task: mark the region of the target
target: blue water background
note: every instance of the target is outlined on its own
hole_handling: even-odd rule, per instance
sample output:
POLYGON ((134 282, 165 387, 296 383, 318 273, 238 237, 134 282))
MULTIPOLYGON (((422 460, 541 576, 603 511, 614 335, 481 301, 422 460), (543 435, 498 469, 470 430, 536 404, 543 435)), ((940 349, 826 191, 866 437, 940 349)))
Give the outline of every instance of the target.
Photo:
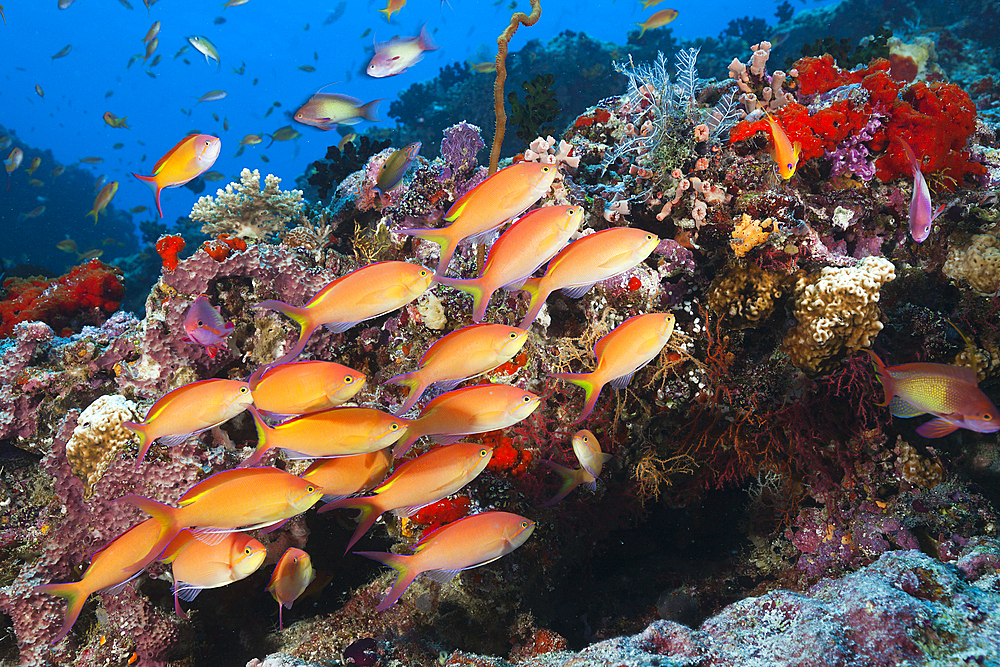
MULTIPOLYGON (((292 122, 291 113, 322 85, 336 83, 325 89, 367 100, 385 98, 379 112, 383 127, 395 124, 387 115, 390 102, 408 85, 434 77, 441 66, 457 61, 494 59, 497 35, 510 21, 510 1, 451 0, 451 7, 436 0, 412 0, 388 23, 380 12, 385 2, 347 1, 338 20, 324 25, 341 1, 278 2, 258 0, 223 10, 222 3, 199 0, 160 0, 148 11, 140 0, 131 0, 131 11, 117 0, 80 0, 60 11, 55 0, 5 1, 3 85, 0 89, 0 123, 34 148, 51 149, 59 163, 69 165, 89 155, 104 158, 102 165, 80 167, 121 183, 112 207, 148 206, 156 214, 150 188, 130 175, 132 171, 148 174, 157 160, 179 140, 194 130, 223 138, 222 154, 213 168, 227 177, 220 183, 210 183, 203 194, 212 194, 246 167, 281 176, 289 189, 312 161, 322 158, 340 136, 292 122), (362 72, 372 56, 372 40, 384 41, 395 35, 416 35, 424 21, 440 48, 401 76, 373 80, 362 72), (299 140, 250 146, 236 159, 237 146, 243 135, 268 133, 290 124, 303 134, 299 140), (144 53, 143 37, 155 19, 162 22, 157 52, 162 61, 153 69, 139 61, 127 68, 131 56, 144 53), (221 65, 210 62, 192 48, 175 58, 189 35, 206 35, 219 49, 221 65), (106 110, 127 119, 131 130, 110 128, 101 118, 106 110), (201 95, 219 88, 228 92, 226 99, 194 105, 201 95), (70 55, 54 60, 50 57, 71 43, 70 55), (36 96, 35 84, 44 88, 44 100, 36 96), (274 101, 283 105, 264 118, 274 101), (313 73, 297 69, 304 64, 317 68, 313 73), (245 62, 243 75, 233 72, 245 62)), ((749 15, 775 23, 775 0, 752 3, 722 0, 699 6, 671 4, 670 0, 646 10, 635 0, 608 2, 543 0, 542 18, 534 27, 520 29, 510 48, 517 51, 529 38, 546 41, 565 30, 582 31, 593 37, 622 44, 635 24, 662 8, 675 7, 680 14, 670 26, 677 37, 717 36, 732 19, 749 15)), ((166 223, 188 214, 199 195, 181 187, 163 191, 162 201, 166 223)), ((93 197, 80 201, 79 220, 48 213, 30 224, 64 225, 68 237, 83 223, 93 197)), ((11 198, 0 189, 0 215, 5 235, 31 229, 19 220, 11 198)), ((48 184, 53 164, 43 163, 35 176, 48 184)), ((794 2, 795 12, 825 4, 794 2)), ((42 204, 47 197, 44 187, 34 193, 42 204)), ((518 0, 518 10, 531 11, 526 0, 518 0)), ((488 142, 494 128, 483 128, 488 142)))

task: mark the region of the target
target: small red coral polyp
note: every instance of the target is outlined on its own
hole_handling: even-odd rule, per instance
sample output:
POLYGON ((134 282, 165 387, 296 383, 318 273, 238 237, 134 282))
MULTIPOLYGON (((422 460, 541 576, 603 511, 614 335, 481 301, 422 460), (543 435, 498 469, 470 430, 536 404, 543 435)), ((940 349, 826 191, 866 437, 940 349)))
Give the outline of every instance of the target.
POLYGON ((423 533, 425 535, 441 526, 455 521, 466 516, 471 505, 471 500, 465 496, 459 496, 454 498, 447 498, 427 506, 412 515, 411 520, 415 523, 425 526, 423 533))
POLYGON ((17 323, 28 321, 43 321, 61 335, 70 335, 74 330, 69 326, 78 320, 85 323, 98 324, 118 309, 124 296, 124 287, 120 270, 93 259, 72 269, 69 273, 52 280, 37 278, 20 279, 12 278, 4 282, 5 295, 0 304, 0 336, 9 336, 17 323))
POLYGON ((591 126, 595 124, 602 124, 607 122, 610 118, 610 112, 604 109, 598 108, 592 114, 579 116, 573 125, 578 128, 591 126))
POLYGON ((222 234, 217 239, 204 242, 201 247, 208 254, 214 259, 219 262, 224 261, 234 251, 241 251, 246 250, 247 246, 246 242, 242 239, 228 234, 222 234))
POLYGON ((186 244, 183 238, 178 235, 166 235, 159 238, 155 245, 155 249, 162 259, 163 268, 169 271, 176 269, 179 261, 178 256, 179 252, 184 249, 186 244))

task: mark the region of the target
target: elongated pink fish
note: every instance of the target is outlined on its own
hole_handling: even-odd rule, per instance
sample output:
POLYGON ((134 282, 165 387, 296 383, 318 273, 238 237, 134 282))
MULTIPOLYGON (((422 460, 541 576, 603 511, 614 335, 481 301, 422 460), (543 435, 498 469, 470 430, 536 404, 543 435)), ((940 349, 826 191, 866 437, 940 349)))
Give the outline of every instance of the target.
POLYGON ((550 261, 542 277, 527 279, 522 287, 530 296, 528 311, 519 326, 523 329, 528 328, 537 316, 551 292, 559 290, 571 298, 580 298, 590 290, 596 283, 629 270, 644 261, 655 249, 661 240, 654 235, 637 228, 615 227, 584 236, 568 245, 550 261))
POLYGON ((447 583, 461 571, 485 565, 498 559, 518 548, 530 537, 535 527, 535 522, 519 515, 503 512, 490 511, 467 517, 441 527, 423 538, 413 546, 414 554, 409 556, 383 552, 353 552, 359 555, 378 561, 396 570, 397 577, 390 591, 377 607, 376 611, 382 611, 393 605, 419 574, 424 573, 437 582, 447 583))
POLYGON ((494 230, 521 214, 548 192, 554 179, 560 176, 556 166, 523 161, 500 170, 464 195, 452 205, 444 217, 447 226, 435 229, 409 229, 395 230, 401 234, 414 236, 441 246, 440 258, 435 274, 443 277, 460 242, 478 243, 495 238, 494 230))
POLYGON ((491 297, 498 289, 519 290, 534 271, 564 248, 583 221, 585 211, 579 206, 549 206, 534 210, 521 217, 499 237, 490 250, 480 277, 465 280, 436 276, 435 282, 459 289, 473 295, 473 321, 478 323, 483 319, 491 297))
POLYGON ((913 189, 909 212, 909 229, 911 236, 916 242, 921 243, 928 238, 935 220, 944 210, 946 204, 942 204, 935 212, 932 203, 928 186, 921 170, 921 162, 917 158, 908 143, 900 137, 899 140, 910 163, 914 178, 913 189))
POLYGON ((224 423, 247 409, 253 403, 248 383, 226 379, 209 379, 188 384, 172 391, 162 397, 150 408, 144 421, 140 423, 123 422, 123 426, 138 434, 140 445, 136 464, 137 470, 153 441, 162 438, 162 443, 169 447, 178 444, 193 435, 224 423))
POLYGON ((202 345, 210 358, 214 358, 218 352, 225 344, 225 340, 235 328, 232 322, 225 322, 218 308, 212 306, 205 294, 198 296, 187 311, 183 324, 186 334, 183 340, 196 343, 202 345))
POLYGON ((878 405, 888 406, 892 415, 903 418, 909 418, 929 413, 937 417, 917 428, 917 433, 926 438, 936 438, 945 436, 960 428, 982 433, 990 433, 1000 430, 1000 414, 994 405, 979 388, 975 371, 968 367, 931 363, 913 363, 887 367, 875 353, 868 350, 884 388, 885 400, 878 405))
POLYGON ((488 372, 511 360, 523 347, 527 339, 527 332, 505 325, 485 323, 467 326, 450 333, 436 341, 421 358, 417 370, 399 375, 387 380, 385 384, 396 384, 409 388, 409 394, 395 414, 402 415, 412 408, 426 389, 433 385, 443 391, 449 391, 465 380, 488 372))
POLYGON ((485 445, 473 443, 457 443, 435 449, 400 465, 388 480, 374 489, 372 496, 338 500, 327 504, 319 509, 319 513, 342 508, 360 509, 359 524, 345 550, 349 550, 371 527, 384 512, 393 511, 398 516, 410 516, 421 508, 455 493, 475 479, 485 468, 492 457, 493 449, 485 445))
POLYGON ((673 331, 675 320, 672 314, 652 313, 631 317, 598 341, 594 349, 598 367, 590 373, 568 373, 552 374, 551 377, 569 382, 585 389, 585 401, 583 411, 574 423, 579 423, 590 415, 604 386, 609 383, 616 388, 623 388, 631 381, 633 374, 656 358, 669 339, 673 331))
POLYGON ((297 323, 301 330, 299 339, 293 348, 273 365, 286 363, 295 359, 302 351, 312 333, 322 325, 335 333, 340 333, 360 322, 398 309, 417 299, 432 285, 433 273, 423 266, 399 261, 387 261, 364 266, 337 279, 328 284, 303 306, 298 307, 276 300, 266 300, 251 307, 257 309, 264 308, 280 311, 297 323))

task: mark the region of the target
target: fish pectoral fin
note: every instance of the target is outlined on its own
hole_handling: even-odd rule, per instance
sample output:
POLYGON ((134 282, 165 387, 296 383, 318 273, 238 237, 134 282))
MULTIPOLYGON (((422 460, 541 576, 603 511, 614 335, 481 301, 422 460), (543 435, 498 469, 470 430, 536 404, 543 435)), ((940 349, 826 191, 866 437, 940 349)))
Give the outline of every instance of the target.
POLYGON ((177 582, 174 586, 175 592, 178 598, 186 602, 190 602, 194 600, 203 589, 199 587, 183 582, 177 582))
POLYGON ((394 515, 399 518, 409 517, 416 513, 421 509, 427 505, 425 503, 424 505, 404 507, 394 509, 393 512, 394 515))
POLYGON ((519 291, 523 286, 525 282, 529 276, 525 276, 502 286, 501 289, 508 291, 519 291))
POLYGON ((176 435, 162 436, 158 439, 160 445, 164 447, 173 447, 181 444, 187 440, 190 437, 197 434, 193 432, 193 433, 180 434, 176 435))
POLYGON ((441 434, 432 436, 433 441, 440 445, 449 445, 459 441, 466 434, 441 434))
POLYGON ((439 380, 431 384, 437 391, 446 392, 452 390, 462 382, 469 378, 464 378, 460 379, 439 380))
POLYGON ((592 283, 590 284, 563 288, 561 291, 564 295, 570 298, 577 299, 582 297, 593 288, 596 283, 592 283))
POLYGON ((917 408, 897 395, 892 398, 889 404, 890 413, 897 417, 904 418, 910 418, 924 414, 928 411, 917 408))
POLYGON ((275 531, 279 529, 285 525, 289 519, 285 519, 276 523, 262 527, 260 530, 263 533, 269 533, 275 531))
POLYGON ((237 531, 234 529, 218 529, 209 527, 207 528, 200 528, 193 531, 196 539, 206 545, 213 546, 220 544, 224 540, 227 535, 237 531))
POLYGON ((500 227, 495 227, 466 238, 462 242, 463 245, 467 244, 484 245, 492 246, 496 241, 499 236, 499 231, 500 227))
POLYGON ((427 578, 438 583, 445 584, 453 580, 461 570, 429 570, 424 573, 427 578))
POLYGON ((939 438, 947 435, 961 427, 943 417, 938 417, 922 425, 916 429, 918 434, 926 438, 939 438))

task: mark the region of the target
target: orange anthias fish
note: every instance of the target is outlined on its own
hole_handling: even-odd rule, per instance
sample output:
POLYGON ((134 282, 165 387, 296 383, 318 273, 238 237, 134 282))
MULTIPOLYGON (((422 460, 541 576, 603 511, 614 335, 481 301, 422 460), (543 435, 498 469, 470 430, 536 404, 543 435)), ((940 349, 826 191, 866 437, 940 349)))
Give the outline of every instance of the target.
POLYGON ((523 347, 527 339, 527 332, 505 325, 485 323, 467 326, 446 335, 435 342, 420 359, 417 370, 398 375, 385 382, 409 388, 408 396, 395 414, 402 415, 412 408, 426 389, 433 385, 443 391, 449 391, 465 380, 488 372, 510 361, 523 347))
POLYGON ((538 506, 547 507, 556 504, 566 497, 578 486, 582 484, 587 486, 591 491, 596 490, 596 483, 604 463, 612 458, 610 454, 603 453, 596 437, 591 431, 584 429, 577 432, 573 437, 572 442, 573 450, 580 464, 580 468, 575 469, 564 466, 548 460, 542 460, 543 463, 560 475, 563 481, 562 485, 554 497, 538 506))
POLYGON ((243 579, 252 574, 262 565, 267 554, 266 550, 260 542, 249 535, 238 532, 226 535, 220 543, 210 545, 197 539, 192 531, 184 529, 171 541, 159 560, 172 566, 175 612, 183 618, 188 619, 180 606, 178 599, 190 602, 204 589, 221 587, 243 579))
POLYGON ((473 321, 479 323, 484 317, 491 297, 499 289, 518 290, 537 268, 549 260, 566 246, 573 234, 577 232, 584 217, 584 209, 579 206, 549 206, 532 211, 518 219, 492 246, 480 277, 473 279, 456 279, 438 276, 435 282, 459 289, 473 295, 473 321))
POLYGON ((25 170, 28 174, 33 174, 39 167, 42 161, 41 157, 37 156, 31 160, 29 167, 26 167, 25 170))
POLYGON ((184 319, 183 326, 186 334, 182 340, 199 344, 203 346, 209 358, 214 358, 220 349, 225 346, 226 339, 235 328, 232 322, 225 322, 218 308, 211 305, 207 296, 203 294, 198 296, 189 308, 184 319))
POLYGON ((527 518, 512 513, 489 511, 464 518, 441 527, 423 538, 412 547, 414 554, 410 556, 378 552, 354 552, 360 555, 382 563, 396 570, 397 576, 392 588, 375 610, 382 611, 393 605, 419 574, 426 572, 436 581, 443 583, 449 581, 460 571, 485 565, 498 559, 518 548, 531 536, 536 524, 527 518))
POLYGON ((440 444, 451 444, 466 436, 506 428, 526 418, 540 405, 541 399, 535 394, 512 386, 500 384, 486 384, 462 388, 444 393, 431 400, 415 420, 402 420, 408 424, 407 437, 395 446, 393 454, 397 459, 406 453, 420 437, 431 436, 440 444))
POLYGON ((406 421, 376 409, 357 407, 339 407, 294 418, 272 427, 264 422, 255 408, 251 408, 258 434, 258 444, 254 453, 241 463, 240 467, 255 466, 267 451, 277 448, 283 449, 293 458, 322 458, 354 455, 377 451, 390 446, 399 440, 406 432, 406 421))
POLYGON ((283 364, 260 370, 249 378, 249 382, 255 405, 261 412, 273 415, 302 415, 336 407, 353 398, 368 380, 363 373, 338 363, 316 360, 283 364))
POLYGON ((559 290, 571 298, 580 298, 599 282, 629 270, 644 261, 660 243, 660 239, 654 235, 637 228, 615 227, 584 236, 568 245, 550 261, 544 274, 539 278, 528 278, 522 287, 530 296, 528 311, 519 326, 523 329, 528 328, 537 316, 551 292, 559 290))
POLYGON ((160 204, 160 193, 165 188, 175 188, 184 185, 212 167, 218 157, 221 147, 221 141, 216 137, 203 134, 193 134, 184 138, 169 151, 155 164, 151 175, 145 176, 133 172, 133 176, 150 184, 155 192, 157 208, 161 218, 163 217, 162 208, 160 204))
POLYGON ((118 128, 131 129, 127 124, 127 117, 119 118, 114 114, 109 111, 102 116, 106 124, 113 128, 118 128))
POLYGON ((361 492, 366 492, 378 485, 384 480, 392 465, 391 451, 387 448, 379 451, 357 455, 317 460, 300 476, 312 482, 322 489, 324 501, 336 500, 361 492))
POLYGON ((93 554, 88 567, 79 581, 70 583, 41 585, 34 588, 35 592, 58 596, 67 599, 67 607, 65 621, 60 631, 51 642, 56 643, 66 636, 76 621, 88 597, 95 592, 116 592, 155 560, 165 543, 160 545, 159 550, 153 548, 162 537, 161 528, 155 519, 148 519, 133 527, 93 554))
POLYGON ((386 261, 364 266, 333 281, 320 290, 308 303, 301 307, 292 306, 278 300, 268 300, 255 304, 252 308, 265 308, 280 311, 298 324, 301 330, 299 339, 293 348, 275 364, 282 364, 292 360, 301 353, 312 333, 322 325, 335 333, 341 333, 362 321, 388 313, 404 306, 417 299, 431 286, 433 274, 423 266, 399 261, 386 261))
POLYGON ((104 186, 98 194, 95 199, 92 210, 85 215, 85 217, 93 216, 95 225, 98 223, 98 214, 104 210, 116 194, 119 184, 116 180, 104 186))
POLYGON ((884 388, 885 400, 877 405, 888 406, 895 417, 909 418, 928 413, 937 417, 917 428, 917 433, 926 438, 936 438, 945 436, 960 428, 982 433, 990 433, 1000 430, 1000 414, 995 406, 979 388, 975 370, 968 367, 933 363, 913 363, 887 367, 874 352, 868 351, 884 388))
POLYGON ((23 150, 15 146, 10 152, 8 156, 4 161, 5 170, 7 175, 7 189, 9 189, 10 183, 10 174, 20 166, 23 160, 23 150))
POLYGON ((778 168, 779 173, 784 180, 788 180, 794 175, 800 158, 802 146, 797 140, 793 145, 783 129, 771 114, 766 114, 766 120, 770 129, 772 140, 771 156, 778 168))
POLYGON ((272 467, 256 468, 227 470, 208 477, 192 487, 179 500, 180 508, 175 508, 141 496, 125 496, 120 499, 151 515, 160 527, 160 537, 151 549, 156 557, 182 529, 198 527, 195 533, 205 544, 218 544, 226 535, 240 530, 273 529, 281 526, 290 518, 306 511, 320 499, 321 492, 313 483, 272 467))
POLYGON ((556 166, 530 162, 522 162, 502 169, 465 194, 451 206, 444 218, 448 226, 435 229, 403 229, 394 231, 441 245, 441 254, 435 275, 444 276, 452 257, 460 242, 480 243, 493 236, 494 230, 524 212, 547 193, 559 172, 556 166))
POLYGON ((391 477, 373 491, 374 495, 357 498, 347 498, 329 503, 319 509, 319 513, 342 508, 360 509, 359 524, 345 550, 349 550, 371 527, 384 512, 393 511, 398 516, 410 516, 421 508, 455 493, 475 479, 485 468, 492 458, 493 448, 477 443, 457 443, 440 447, 404 463, 395 470, 391 477))
POLYGON ((628 385, 634 373, 655 359, 666 344, 674 329, 675 318, 672 314, 651 313, 632 317, 628 319, 596 343, 594 353, 597 359, 597 367, 593 372, 579 374, 573 373, 552 374, 551 377, 569 382, 585 389, 585 401, 583 411, 574 423, 579 423, 590 415, 604 386, 609 383, 616 388, 622 388, 628 385))
POLYGON ((646 30, 658 28, 666 25, 673 21, 678 16, 678 11, 674 9, 665 9, 657 12, 652 15, 643 23, 637 23, 642 29, 639 38, 643 36, 646 30))
POLYGON ((387 5, 385 9, 376 10, 385 15, 387 21, 391 22, 391 17, 393 13, 399 12, 406 3, 406 0, 387 0, 387 5))
POLYGON ((266 590, 270 592, 279 605, 279 630, 283 630, 283 617, 282 612, 284 608, 292 608, 293 603, 306 589, 316 576, 312 566, 310 558, 307 553, 300 549, 292 547, 286 550, 279 560, 275 567, 266 590))
POLYGON ((137 470, 152 443, 160 437, 166 446, 178 444, 192 435, 222 424, 247 409, 253 403, 248 383, 227 379, 209 379, 188 384, 163 395, 149 410, 144 422, 123 422, 124 426, 137 434, 140 441, 140 448, 136 463, 137 470))

